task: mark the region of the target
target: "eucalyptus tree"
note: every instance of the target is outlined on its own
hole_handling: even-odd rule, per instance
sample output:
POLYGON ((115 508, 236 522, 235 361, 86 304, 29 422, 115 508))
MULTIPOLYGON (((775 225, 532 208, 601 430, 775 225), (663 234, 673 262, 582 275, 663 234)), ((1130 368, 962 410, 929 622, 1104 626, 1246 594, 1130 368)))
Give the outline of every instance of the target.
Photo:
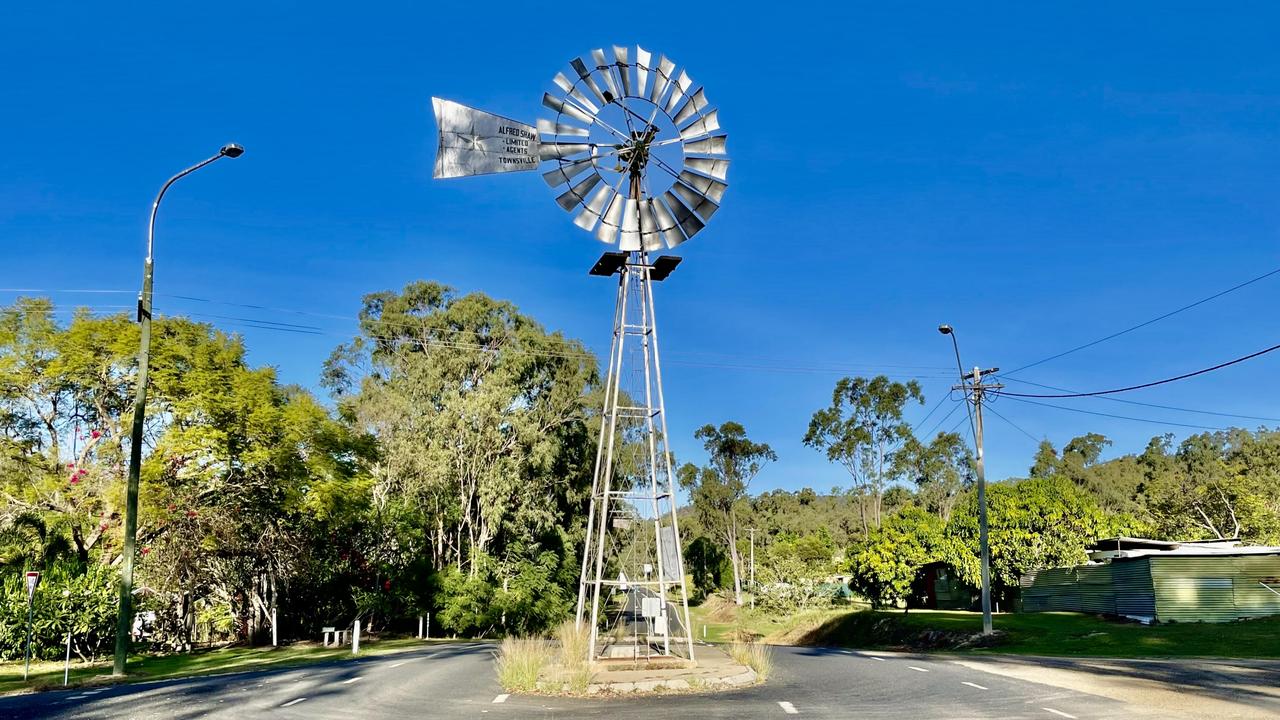
POLYGON ((903 418, 903 411, 908 402, 913 400, 923 405, 924 399, 917 381, 898 383, 882 375, 871 379, 860 377, 839 379, 833 391, 831 406, 814 413, 803 440, 806 445, 824 452, 829 460, 843 466, 850 475, 853 492, 857 495, 864 535, 880 524, 884 490, 899 469, 894 460, 894 452, 912 436, 911 427, 903 418))
POLYGON ((581 508, 589 488, 594 439, 586 423, 598 377, 595 359, 580 343, 546 330, 511 304, 476 293, 464 295, 435 282, 412 282, 401 291, 366 295, 360 317, 360 336, 337 350, 326 365, 325 382, 338 398, 343 412, 361 429, 377 437, 381 453, 373 468, 373 502, 377 516, 414 524, 423 536, 421 551, 443 578, 441 620, 461 631, 508 625, 515 614, 550 621, 568 600, 565 578, 576 577, 575 547, 581 540, 581 508))
POLYGON ((945 522, 963 493, 971 486, 975 478, 975 464, 971 453, 959 434, 941 431, 926 445, 913 436, 909 436, 894 456, 897 471, 904 477, 914 483, 917 489, 916 499, 929 511, 934 513, 945 522))
POLYGON ((677 471, 680 486, 690 493, 691 501, 702 523, 718 535, 728 548, 734 581, 735 603, 742 605, 742 570, 740 552, 738 546, 738 506, 746 498, 749 485, 767 462, 776 461, 778 455, 766 444, 753 442, 747 437, 745 429, 740 423, 728 421, 718 427, 708 424, 695 431, 695 438, 701 440, 709 456, 708 466, 700 468, 691 464, 685 464, 677 471))

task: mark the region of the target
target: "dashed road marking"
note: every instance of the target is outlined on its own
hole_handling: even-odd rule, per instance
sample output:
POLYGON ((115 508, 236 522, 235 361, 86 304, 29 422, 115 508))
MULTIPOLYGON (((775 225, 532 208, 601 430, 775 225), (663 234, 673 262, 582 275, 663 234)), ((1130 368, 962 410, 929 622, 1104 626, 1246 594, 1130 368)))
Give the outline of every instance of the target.
POLYGON ((928 672, 930 671, 925 668, 924 668, 916 666, 908 666, 909 669, 920 672, 928 672))
POLYGON ((390 665, 389 668, 396 668, 401 666, 407 663, 409 661, 402 661, 390 665))
POLYGON ((504 703, 508 699, 510 695, 508 694, 501 694, 496 696, 492 702, 492 704, 504 703))
POLYGON ((350 684, 360 680, 362 676, 356 676, 343 681, 342 680, 342 684, 350 684))
POLYGON ((308 698, 305 697, 301 697, 283 704, 279 707, 289 707, 295 705, 304 701, 308 698))
POLYGON ((785 701, 779 701, 778 704, 781 708, 786 714, 798 714, 798 711, 792 703, 785 701))
POLYGON ((1047 707, 1042 707, 1042 709, 1050 713, 1072 720, 1076 720, 1076 716, 1066 713, 1062 711, 1047 707))
POLYGON ((873 656, 867 656, 874 660, 880 661, 884 662, 885 660, 886 659, 878 656, 871 655, 873 656))
POLYGON ((970 682, 963 680, 961 684, 981 690, 988 690, 989 688, 970 682))

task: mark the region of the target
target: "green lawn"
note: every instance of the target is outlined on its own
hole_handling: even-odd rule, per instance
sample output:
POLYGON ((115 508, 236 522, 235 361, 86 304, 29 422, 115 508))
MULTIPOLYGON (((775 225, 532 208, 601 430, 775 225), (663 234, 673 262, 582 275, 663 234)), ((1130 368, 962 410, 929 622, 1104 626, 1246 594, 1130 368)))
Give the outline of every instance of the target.
POLYGON ((695 635, 700 638, 705 623, 709 642, 731 641, 738 629, 771 643, 923 651, 997 653, 1060 656, 1141 657, 1221 657, 1266 658, 1280 657, 1280 617, 1221 624, 1189 623, 1146 626, 1075 613, 1040 613, 996 614, 993 622, 999 636, 986 648, 968 643, 981 629, 981 614, 976 612, 914 610, 906 614, 899 611, 841 610, 811 611, 788 617, 773 617, 747 610, 739 611, 737 619, 723 619, 733 611, 703 607, 692 609, 695 635))
MULTIPOLYGON (((130 657, 126 682, 156 680, 180 677, 291 666, 351 657, 350 647, 325 648, 309 643, 301 643, 290 646, 249 648, 236 647, 183 654, 136 656, 130 657)), ((63 662, 32 662, 29 681, 22 680, 23 664, 19 663, 0 663, 0 695, 30 690, 54 689, 62 686, 63 662)), ((362 638, 361 656, 393 653, 419 648, 428 643, 448 642, 443 640, 421 640, 414 638, 382 639, 362 638)), ((111 682, 111 658, 96 663, 71 663, 70 686, 111 682)))

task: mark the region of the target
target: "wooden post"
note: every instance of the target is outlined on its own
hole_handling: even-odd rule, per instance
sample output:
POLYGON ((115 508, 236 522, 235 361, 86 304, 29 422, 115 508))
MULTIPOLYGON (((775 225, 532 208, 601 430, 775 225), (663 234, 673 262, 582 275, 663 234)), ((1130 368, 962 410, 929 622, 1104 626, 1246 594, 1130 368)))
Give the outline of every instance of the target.
POLYGON ((360 632, 361 625, 359 619, 354 621, 352 640, 352 655, 359 654, 360 632))

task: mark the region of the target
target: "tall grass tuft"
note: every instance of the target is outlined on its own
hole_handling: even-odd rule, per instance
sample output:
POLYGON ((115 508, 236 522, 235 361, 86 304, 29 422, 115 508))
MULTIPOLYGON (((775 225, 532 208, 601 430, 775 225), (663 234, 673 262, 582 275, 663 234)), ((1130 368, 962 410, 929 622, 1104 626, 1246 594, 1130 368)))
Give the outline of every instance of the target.
POLYGON ((589 650, 590 634, 585 625, 581 625, 571 618, 557 627, 556 636, 559 643, 560 663, 565 670, 570 692, 578 694, 585 693, 593 676, 587 658, 589 650))
POLYGON ((556 630, 556 637, 559 642, 560 662, 566 669, 575 669, 586 664, 590 635, 585 625, 579 624, 571 618, 562 623, 556 630))
POLYGON ((773 665, 771 648, 761 643, 736 641, 730 647, 730 656, 736 662, 754 670, 758 678, 762 681, 766 680, 771 672, 773 665))
POLYGON ((541 673, 553 657, 553 651, 549 642, 540 638, 522 638, 508 637, 501 642, 497 664, 497 673, 500 684, 507 690, 513 692, 532 692, 538 690, 538 680, 541 673))

